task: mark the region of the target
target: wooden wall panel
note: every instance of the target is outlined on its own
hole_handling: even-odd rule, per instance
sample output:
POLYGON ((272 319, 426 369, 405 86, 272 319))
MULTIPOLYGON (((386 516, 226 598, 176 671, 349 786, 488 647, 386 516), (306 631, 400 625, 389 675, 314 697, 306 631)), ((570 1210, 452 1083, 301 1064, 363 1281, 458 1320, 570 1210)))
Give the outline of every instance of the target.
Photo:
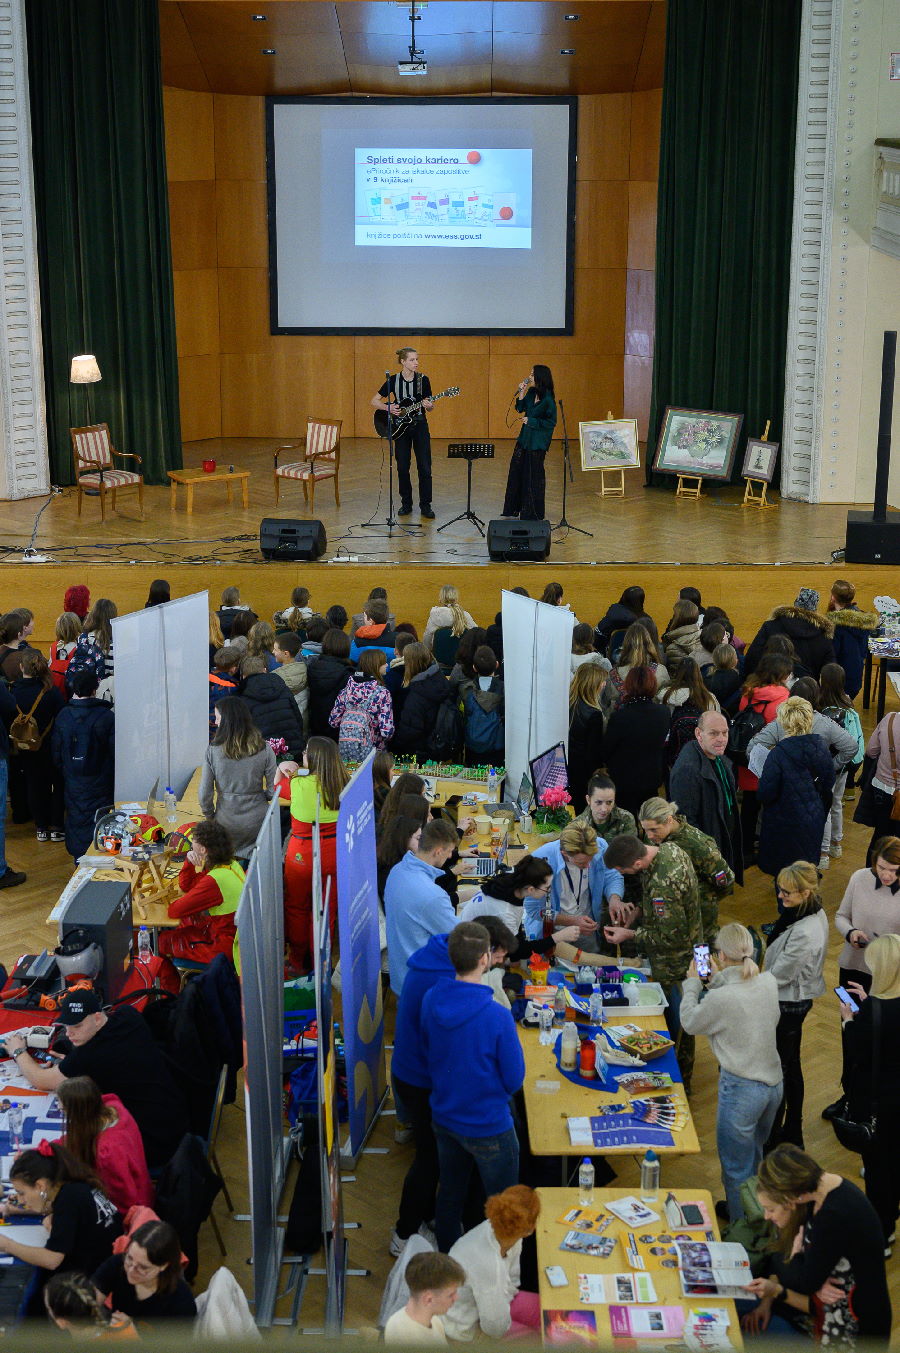
POLYGON ((266 180, 264 120, 264 101, 262 97, 215 94, 213 100, 215 139, 215 178, 220 179, 266 180))
POLYGON ((655 266, 657 207, 657 186, 655 182, 639 182, 631 181, 628 185, 628 241, 627 264, 629 268, 654 270, 655 266))
POLYGON ((206 93, 166 87, 163 92, 168 181, 211 179, 215 178, 215 167, 212 96, 206 93))
POLYGON ((221 268, 218 273, 219 287, 219 322, 220 350, 227 353, 258 352, 267 351, 282 340, 270 334, 268 283, 267 269, 221 268))
POLYGON ((626 182, 597 180, 579 182, 576 198, 576 247, 579 260, 585 266, 626 267, 628 240, 629 186, 626 182))
POLYGON ((168 191, 173 268, 175 272, 184 269, 217 268, 215 185, 212 179, 195 181, 169 181, 168 191))
POLYGON ((341 418, 348 429, 353 427, 353 365, 351 340, 321 338, 306 339, 281 339, 280 344, 263 353, 221 355, 222 436, 295 437, 305 432, 306 417, 317 414, 341 418))
POLYGON ((203 270, 178 270, 173 275, 178 355, 183 356, 210 355, 219 353, 218 298, 218 276, 215 269, 203 270))
POLYGON ((654 349, 655 319, 655 273, 648 270, 629 270, 627 276, 627 317, 625 350, 626 354, 641 357, 652 357, 654 349))
POLYGON ((257 181, 218 179, 216 185, 217 238, 219 268, 268 268, 268 245, 266 195, 265 184, 257 181))
POLYGON ((220 360, 217 354, 178 358, 182 440, 189 442, 222 435, 220 400, 220 360))
POLYGON ((658 178, 662 95, 661 88, 642 92, 635 92, 631 97, 630 162, 628 175, 630 179, 656 182, 658 178))
POLYGON ((578 104, 578 154, 577 179, 627 180, 629 176, 629 143, 632 95, 628 94, 611 94, 581 97, 578 104))
MULTIPOLYGON (((623 416, 636 419, 638 423, 639 439, 645 443, 647 439, 652 377, 652 358, 628 355, 624 356, 624 407, 623 416)), ((648 448, 648 455, 652 458, 653 448, 648 448)))

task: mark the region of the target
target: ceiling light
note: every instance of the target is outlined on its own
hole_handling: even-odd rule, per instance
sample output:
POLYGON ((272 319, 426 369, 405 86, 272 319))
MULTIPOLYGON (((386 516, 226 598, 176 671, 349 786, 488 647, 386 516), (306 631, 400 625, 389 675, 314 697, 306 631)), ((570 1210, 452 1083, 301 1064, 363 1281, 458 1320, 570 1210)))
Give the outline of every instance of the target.
POLYGON ((263 14, 254 14, 250 16, 252 21, 256 22, 267 21, 267 15, 263 14))
POLYGON ((261 49, 261 54, 269 56, 272 56, 276 54, 276 49, 268 48, 266 49, 261 49))
POLYGON ((575 55, 575 49, 560 49, 560 55, 575 55))
POLYGON ((580 19, 580 15, 575 13, 569 13, 564 15, 564 20, 568 22, 577 21, 580 19))

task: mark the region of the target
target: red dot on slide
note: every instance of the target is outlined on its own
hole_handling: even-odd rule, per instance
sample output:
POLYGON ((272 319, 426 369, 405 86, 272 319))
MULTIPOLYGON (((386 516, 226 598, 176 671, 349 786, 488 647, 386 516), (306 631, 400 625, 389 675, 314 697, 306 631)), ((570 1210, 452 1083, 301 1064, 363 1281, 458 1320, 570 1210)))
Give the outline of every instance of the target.
POLYGON ((513 214, 512 208, 508 206, 505 206, 499 209, 499 217, 503 220, 508 220, 512 218, 513 214))
POLYGON ((467 161, 471 164, 476 164, 480 162, 481 158, 481 153, 473 150, 467 153, 467 161))

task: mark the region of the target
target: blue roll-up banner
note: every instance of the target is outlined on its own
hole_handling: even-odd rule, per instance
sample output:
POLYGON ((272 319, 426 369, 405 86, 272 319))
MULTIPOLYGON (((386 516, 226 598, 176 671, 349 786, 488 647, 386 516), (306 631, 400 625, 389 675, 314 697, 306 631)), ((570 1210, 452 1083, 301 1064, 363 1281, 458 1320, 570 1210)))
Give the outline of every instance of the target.
POLYGON ((359 768, 341 795, 336 844, 338 905, 341 965, 341 986, 349 1109, 350 1154, 354 1159, 362 1147, 381 1104, 385 1090, 384 1031, 381 979, 381 963, 372 768, 374 752, 359 768))

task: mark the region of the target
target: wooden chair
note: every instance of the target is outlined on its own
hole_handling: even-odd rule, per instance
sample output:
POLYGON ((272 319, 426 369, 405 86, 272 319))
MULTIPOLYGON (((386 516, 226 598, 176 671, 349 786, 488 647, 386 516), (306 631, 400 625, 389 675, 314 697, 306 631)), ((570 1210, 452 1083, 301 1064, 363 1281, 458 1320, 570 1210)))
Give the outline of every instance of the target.
POLYGON ((112 508, 116 510, 116 494, 119 489, 137 487, 140 511, 143 518, 143 477, 141 473, 114 467, 113 457, 134 459, 140 466, 143 460, 138 454, 117 452, 111 444, 108 424, 102 423, 79 428, 70 428, 77 494, 77 515, 81 517, 83 490, 87 488, 98 490, 100 497, 101 519, 105 520, 107 491, 111 494, 112 508))
POLYGON ((279 503, 280 479, 293 479, 302 481, 305 502, 313 513, 316 482, 330 478, 334 479, 335 506, 340 506, 339 483, 341 419, 317 419, 309 418, 307 424, 307 435, 301 442, 280 446, 274 453, 275 504, 279 503), (304 459, 279 466, 281 452, 303 450, 304 459))

